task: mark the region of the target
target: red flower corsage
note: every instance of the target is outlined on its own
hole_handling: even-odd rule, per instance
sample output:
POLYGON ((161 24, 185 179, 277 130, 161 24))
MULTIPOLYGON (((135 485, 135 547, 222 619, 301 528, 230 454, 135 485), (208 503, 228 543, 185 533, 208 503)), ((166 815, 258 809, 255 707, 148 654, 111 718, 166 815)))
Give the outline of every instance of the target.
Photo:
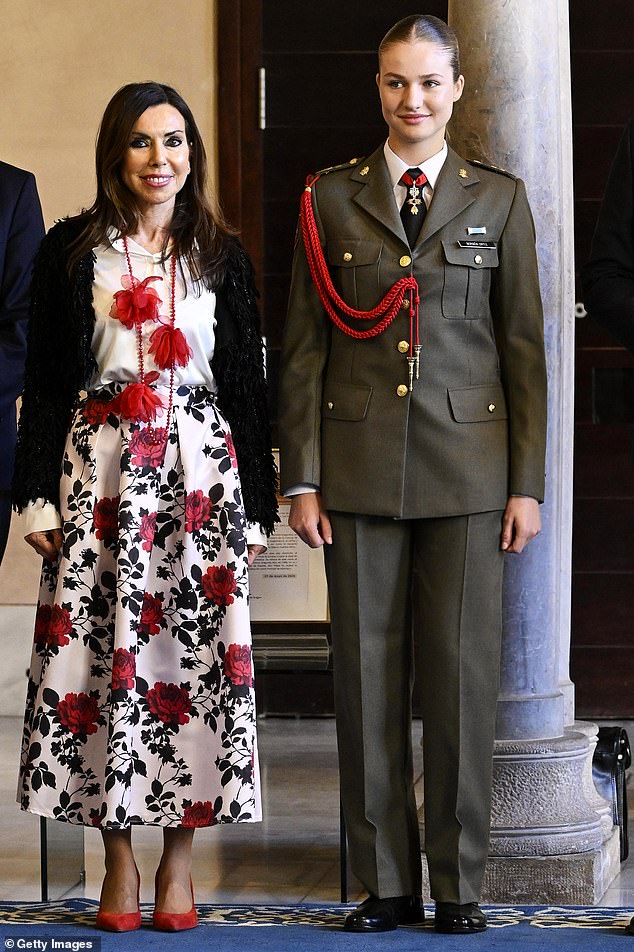
POLYGON ((159 276, 150 276, 141 281, 131 274, 122 276, 123 290, 115 292, 110 312, 110 316, 121 321, 127 329, 131 329, 136 325, 140 325, 147 321, 154 321, 158 319, 161 300, 156 290, 149 285, 153 282, 164 280, 159 276))
POLYGON ((119 416, 135 422, 149 422, 155 420, 158 413, 162 411, 164 406, 161 396, 151 387, 144 383, 139 382, 129 384, 112 400, 111 407, 113 412, 119 416))
POLYGON ((179 366, 186 366, 193 354, 182 331, 170 325, 160 324, 153 332, 150 338, 149 353, 153 355, 156 365, 162 369, 169 369, 179 366))

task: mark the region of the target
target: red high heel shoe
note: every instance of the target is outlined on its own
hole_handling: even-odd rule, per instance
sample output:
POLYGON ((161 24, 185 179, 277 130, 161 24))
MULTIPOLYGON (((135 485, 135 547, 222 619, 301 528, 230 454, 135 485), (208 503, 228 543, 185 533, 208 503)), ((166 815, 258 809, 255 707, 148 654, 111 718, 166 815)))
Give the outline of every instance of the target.
MULTIPOLYGON (((193 884, 190 876, 190 886, 192 901, 192 906, 190 910, 184 913, 168 913, 155 909, 153 913, 153 927, 160 931, 174 932, 192 929, 198 925, 198 918, 194 900, 193 884)), ((158 891, 158 880, 159 870, 157 869, 155 880, 155 898, 158 891)))
POLYGON ((101 903, 96 917, 95 926, 99 929, 112 932, 125 932, 138 930, 141 926, 140 897, 140 875, 137 869, 138 886, 137 884, 137 911, 126 913, 115 913, 102 910, 101 903))

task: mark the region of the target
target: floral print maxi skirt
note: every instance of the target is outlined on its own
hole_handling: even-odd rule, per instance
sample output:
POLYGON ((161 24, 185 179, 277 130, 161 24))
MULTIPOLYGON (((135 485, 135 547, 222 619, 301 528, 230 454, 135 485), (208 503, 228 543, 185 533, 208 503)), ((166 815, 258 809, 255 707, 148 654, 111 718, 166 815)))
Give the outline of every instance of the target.
POLYGON ((115 385, 91 395, 76 410, 67 441, 60 484, 64 542, 58 563, 44 562, 29 679, 18 797, 24 810, 65 821, 111 829, 137 824, 192 827, 261 819, 250 639, 245 521, 235 453, 228 426, 207 389, 182 387, 175 391, 166 451, 150 442, 146 426, 118 419, 107 404, 120 388, 115 385))

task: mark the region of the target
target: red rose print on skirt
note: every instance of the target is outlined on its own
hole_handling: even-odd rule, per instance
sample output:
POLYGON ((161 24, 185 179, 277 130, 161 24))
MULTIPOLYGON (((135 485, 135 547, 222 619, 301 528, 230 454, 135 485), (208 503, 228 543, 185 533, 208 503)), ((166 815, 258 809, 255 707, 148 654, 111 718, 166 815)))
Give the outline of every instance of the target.
POLYGON ((90 809, 89 814, 89 818, 92 826, 97 827, 101 826, 102 818, 102 811, 95 809, 90 809))
POLYGON ((168 724, 176 724, 183 725, 188 723, 190 719, 188 715, 191 710, 192 704, 187 690, 173 683, 159 682, 155 683, 153 688, 147 691, 146 698, 150 711, 160 720, 168 724))
POLYGON ((48 643, 56 644, 62 646, 69 642, 67 636, 72 632, 72 624, 70 615, 68 610, 59 605, 53 604, 51 611, 49 625, 48 643))
POLYGON ((59 701, 56 711, 62 725, 66 727, 74 734, 94 734, 97 730, 97 723, 100 715, 97 698, 82 692, 78 694, 72 693, 67 693, 64 699, 59 701))
POLYGON ((210 600, 219 605, 224 606, 231 605, 234 601, 233 595, 237 591, 237 587, 233 570, 226 566, 211 566, 202 578, 202 585, 204 593, 210 600))
POLYGON ((156 526, 157 511, 146 515, 142 516, 139 528, 139 536, 142 541, 142 548, 146 551, 151 552, 156 526))
MULTIPOLYGON (((253 685, 256 679, 254 655, 245 650, 250 644, 244 514, 238 469, 233 468, 226 435, 232 429, 206 387, 174 386, 172 426, 167 427, 167 387, 157 391, 164 396, 166 408, 155 425, 168 437, 163 446, 147 440, 146 425, 118 418, 113 410, 103 424, 91 425, 107 407, 95 405, 84 415, 85 400, 72 417, 72 428, 64 448, 60 508, 66 529, 64 559, 44 567, 35 623, 21 779, 20 802, 35 813, 54 815, 99 829, 128 829, 131 822, 192 831, 261 818, 253 685), (118 523, 118 539, 108 542, 118 523)), ((126 383, 115 383, 90 394, 90 399, 104 403, 115 397, 126 383)), ((145 343, 157 325, 144 324, 145 343)), ((145 374, 145 383, 159 386, 145 374)))
POLYGON ((87 422, 91 425, 100 425, 105 423, 111 412, 111 407, 110 402, 97 399, 88 399, 84 405, 82 413, 87 422))
POLYGON ((54 603, 52 607, 45 604, 39 606, 36 614, 35 631, 34 639, 36 644, 43 645, 54 645, 61 647, 69 644, 68 636, 72 630, 72 624, 69 612, 61 606, 54 603))
POLYGON ((36 615, 34 639, 35 643, 41 645, 46 644, 48 637, 51 612, 51 605, 43 604, 38 606, 36 615))
POLYGON ((130 651, 123 648, 115 650, 113 657, 111 681, 112 690, 117 690, 121 689, 130 690, 135 686, 136 666, 135 655, 130 651))
POLYGON ((143 602, 139 626, 139 632, 151 635, 155 635, 159 632, 161 622, 163 618, 163 613, 162 596, 154 596, 146 592, 143 597, 143 602))
POLYGON ((227 649, 224 658, 224 668, 225 674, 232 683, 236 685, 243 685, 251 687, 253 683, 251 652, 250 646, 246 645, 230 644, 227 649))
POLYGON ((228 452, 231 462, 233 468, 236 469, 238 468, 238 462, 235 447, 231 433, 227 432, 225 435, 225 440, 228 452))
POLYGON ((154 428, 154 442, 146 429, 141 429, 133 433, 130 439, 128 449, 132 456, 132 465, 142 468, 147 466, 155 467, 161 463, 164 450, 164 444, 167 434, 165 428, 154 428))
POLYGON ((182 818, 182 826, 187 828, 204 827, 213 825, 215 821, 215 816, 211 801, 198 801, 186 806, 182 818))
POLYGON ((119 496, 111 498, 105 497, 95 503, 93 515, 93 521, 95 532, 97 538, 106 541, 114 541, 118 536, 118 516, 119 496))
POLYGON ((211 514, 212 506, 211 500, 203 494, 202 490, 196 490, 187 495, 185 506, 185 518, 186 522, 185 527, 187 532, 192 532, 201 529, 209 519, 211 514))

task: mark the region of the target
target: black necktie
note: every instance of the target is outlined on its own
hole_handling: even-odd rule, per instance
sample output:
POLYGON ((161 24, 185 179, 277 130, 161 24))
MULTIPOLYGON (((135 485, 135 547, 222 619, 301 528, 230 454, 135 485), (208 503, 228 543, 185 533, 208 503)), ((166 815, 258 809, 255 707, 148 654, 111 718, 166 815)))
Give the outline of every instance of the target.
POLYGON ((423 197, 423 187, 428 182, 427 178, 420 168, 410 168, 402 176, 399 183, 407 187, 407 195, 400 212, 405 232, 410 248, 414 247, 427 211, 427 207, 423 197))

